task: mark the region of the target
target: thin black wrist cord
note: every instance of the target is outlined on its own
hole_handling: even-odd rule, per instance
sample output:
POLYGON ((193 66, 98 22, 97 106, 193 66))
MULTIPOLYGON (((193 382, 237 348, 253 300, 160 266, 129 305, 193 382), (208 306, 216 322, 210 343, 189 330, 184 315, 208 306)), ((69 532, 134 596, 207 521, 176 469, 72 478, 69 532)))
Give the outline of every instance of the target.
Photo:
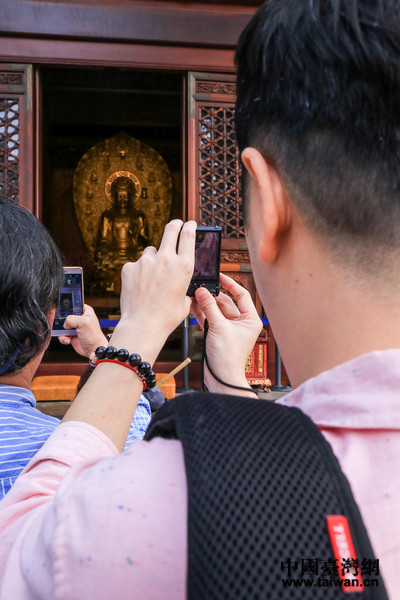
POLYGON ((202 383, 202 387, 203 391, 206 391, 206 388, 204 380, 204 363, 205 363, 210 373, 214 379, 223 385, 231 388, 246 391, 252 392, 258 396, 257 392, 250 387, 244 387, 231 384, 227 383, 219 378, 213 371, 209 364, 207 355, 206 350, 206 341, 209 328, 207 319, 205 319, 204 324, 203 350, 202 355, 202 367, 201 371, 202 383))

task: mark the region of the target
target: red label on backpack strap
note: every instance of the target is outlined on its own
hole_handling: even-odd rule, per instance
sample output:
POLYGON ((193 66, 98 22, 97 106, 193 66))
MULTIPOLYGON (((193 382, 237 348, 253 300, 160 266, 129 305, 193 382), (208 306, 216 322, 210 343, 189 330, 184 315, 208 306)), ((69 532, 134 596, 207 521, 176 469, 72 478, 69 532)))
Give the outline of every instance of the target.
POLYGON ((360 570, 360 565, 355 552, 353 541, 351 536, 347 518, 342 515, 327 515, 327 524, 334 555, 337 560, 338 569, 338 573, 343 591, 348 593, 365 591, 360 570))

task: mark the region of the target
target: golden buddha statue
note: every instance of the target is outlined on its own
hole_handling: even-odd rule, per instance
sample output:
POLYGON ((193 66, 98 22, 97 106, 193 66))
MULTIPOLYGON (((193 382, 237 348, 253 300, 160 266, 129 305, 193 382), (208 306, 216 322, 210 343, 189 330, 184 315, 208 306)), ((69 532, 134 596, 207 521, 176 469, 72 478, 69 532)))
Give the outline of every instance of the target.
POLYGON ((131 179, 121 175, 112 182, 110 192, 113 202, 111 207, 103 212, 100 218, 95 256, 95 266, 100 277, 109 276, 110 272, 120 270, 127 261, 136 261, 141 255, 145 247, 150 244, 150 235, 148 223, 145 214, 134 206, 136 194, 135 187, 131 179))
POLYGON ((74 173, 74 203, 77 222, 93 268, 88 274, 86 283, 89 295, 102 296, 118 294, 120 289, 120 270, 125 262, 138 260, 147 245, 159 246, 164 228, 170 217, 172 198, 172 180, 167 164, 160 154, 149 146, 122 132, 98 143, 87 151, 80 160, 74 173))

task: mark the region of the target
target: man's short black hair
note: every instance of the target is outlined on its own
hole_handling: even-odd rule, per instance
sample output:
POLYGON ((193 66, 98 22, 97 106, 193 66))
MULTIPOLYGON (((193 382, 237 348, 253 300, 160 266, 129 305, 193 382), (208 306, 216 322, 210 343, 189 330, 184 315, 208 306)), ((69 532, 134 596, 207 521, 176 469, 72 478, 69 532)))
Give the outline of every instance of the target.
POLYGON ((7 201, 0 200, 0 345, 0 375, 9 374, 22 368, 41 350, 48 339, 50 332, 47 316, 52 307, 56 305, 64 277, 61 256, 56 245, 43 225, 28 211, 22 207, 7 201))
POLYGON ((240 151, 247 146, 256 147, 278 170, 302 216, 313 230, 320 233, 340 253, 343 246, 353 251, 353 256, 362 260, 363 252, 356 248, 369 244, 371 248, 400 246, 400 2, 396 0, 269 0, 261 6, 242 34, 236 54, 238 70, 237 87, 236 126, 240 151))

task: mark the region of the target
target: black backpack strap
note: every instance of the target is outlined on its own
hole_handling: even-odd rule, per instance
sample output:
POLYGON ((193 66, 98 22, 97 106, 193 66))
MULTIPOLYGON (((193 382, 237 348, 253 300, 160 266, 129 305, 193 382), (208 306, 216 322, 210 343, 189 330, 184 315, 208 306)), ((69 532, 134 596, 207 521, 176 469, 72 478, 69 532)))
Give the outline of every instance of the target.
MULTIPOLYGON (((328 443, 313 422, 299 410, 256 399, 197 393, 177 397, 162 407, 151 422, 145 440, 158 436, 179 439, 183 445, 188 485, 188 597, 192 600, 234 600, 323 598, 328 600, 347 597, 337 580, 345 578, 340 571, 330 579, 329 572, 334 557, 327 526, 327 515, 343 515, 347 517, 360 569, 376 564, 371 545, 349 485, 328 443)), ((371 600, 388 599, 380 575, 363 573, 364 584, 351 597, 371 600)))

